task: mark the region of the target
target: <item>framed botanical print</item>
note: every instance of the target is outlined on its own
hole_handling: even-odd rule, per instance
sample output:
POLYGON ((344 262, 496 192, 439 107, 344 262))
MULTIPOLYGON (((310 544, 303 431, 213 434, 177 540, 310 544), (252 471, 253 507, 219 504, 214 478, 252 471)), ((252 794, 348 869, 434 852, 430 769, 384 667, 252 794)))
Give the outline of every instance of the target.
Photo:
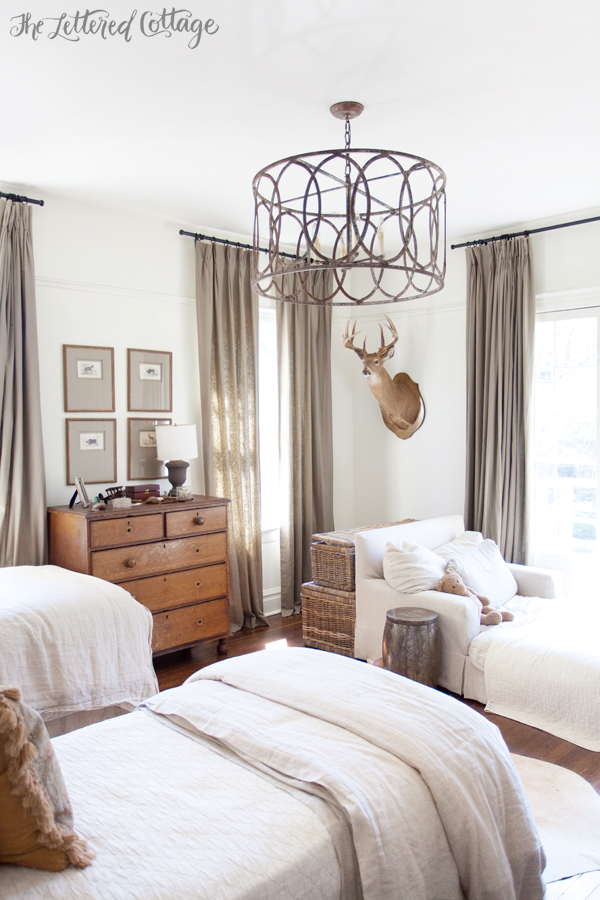
POLYGON ((134 412, 172 412, 172 353, 167 351, 159 351, 132 349, 128 349, 128 410, 134 412))
POLYGON ((115 412, 114 362, 114 349, 109 347, 97 347, 81 345, 63 345, 64 406, 66 412, 115 412))
POLYGON ((76 476, 88 484, 116 482, 116 471, 116 419, 66 419, 66 430, 67 484, 76 484, 76 476))
POLYGON ((163 461, 157 459, 156 446, 156 434, 155 429, 157 425, 170 425, 173 420, 164 418, 128 418, 128 481, 144 480, 159 478, 166 478, 167 474, 163 461))

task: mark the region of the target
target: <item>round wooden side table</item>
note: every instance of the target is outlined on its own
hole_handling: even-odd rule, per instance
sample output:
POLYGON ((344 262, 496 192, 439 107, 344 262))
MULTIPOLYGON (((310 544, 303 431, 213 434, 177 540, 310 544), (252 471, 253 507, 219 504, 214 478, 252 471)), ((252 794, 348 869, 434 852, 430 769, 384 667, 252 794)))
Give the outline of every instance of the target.
POLYGON ((441 664, 441 643, 436 613, 422 608, 407 607, 389 610, 386 615, 386 621, 383 638, 383 667, 389 670, 431 687, 437 687, 441 664))

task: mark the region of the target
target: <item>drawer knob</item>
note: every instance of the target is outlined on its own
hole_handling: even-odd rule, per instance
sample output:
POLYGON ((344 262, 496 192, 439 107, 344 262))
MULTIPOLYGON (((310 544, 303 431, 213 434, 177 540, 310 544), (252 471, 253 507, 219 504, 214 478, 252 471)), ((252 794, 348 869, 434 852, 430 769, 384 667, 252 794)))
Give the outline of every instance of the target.
POLYGON ((198 625, 200 626, 202 625, 203 621, 201 618, 199 621, 198 619, 198 625))
POLYGON ((204 523, 204 518, 200 516, 196 516, 194 520, 194 523, 198 525, 203 525, 204 523))
POLYGON ((133 558, 128 558, 126 561, 126 566, 132 568, 136 565, 136 560, 133 558))

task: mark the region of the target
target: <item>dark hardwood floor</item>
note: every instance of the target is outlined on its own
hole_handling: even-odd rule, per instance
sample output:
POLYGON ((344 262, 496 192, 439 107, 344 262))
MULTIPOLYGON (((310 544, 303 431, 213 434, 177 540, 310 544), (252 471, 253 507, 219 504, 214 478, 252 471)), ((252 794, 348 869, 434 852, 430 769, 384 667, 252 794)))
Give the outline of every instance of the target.
MULTIPOLYGON (((585 779, 600 793, 600 753, 591 752, 534 728, 484 711, 483 706, 475 701, 463 701, 498 726, 511 752, 560 765, 577 773, 585 779)), ((243 629, 228 639, 230 656, 236 656, 264 649, 266 642, 286 639, 289 646, 303 646, 301 616, 283 617, 277 615, 269 617, 269 627, 261 627, 254 629, 243 629)), ((161 691, 177 686, 194 672, 222 658, 216 652, 217 640, 187 650, 157 657, 154 662, 161 691)), ((600 872, 592 872, 550 884, 547 889, 546 900, 600 900, 600 872)))

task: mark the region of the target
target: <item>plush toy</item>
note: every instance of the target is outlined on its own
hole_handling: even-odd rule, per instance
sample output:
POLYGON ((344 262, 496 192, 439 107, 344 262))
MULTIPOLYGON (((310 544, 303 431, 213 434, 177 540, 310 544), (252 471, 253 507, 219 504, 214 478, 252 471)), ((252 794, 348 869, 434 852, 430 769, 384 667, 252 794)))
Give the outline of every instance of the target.
POLYGON ((480 618, 481 625, 495 625, 499 624, 503 621, 513 621, 514 615, 506 610, 501 610, 493 608, 490 604, 488 598, 478 594, 465 584, 456 570, 456 564, 455 560, 450 560, 447 564, 445 574, 436 586, 437 590, 444 592, 462 596, 469 596, 477 600, 482 606, 480 618))

